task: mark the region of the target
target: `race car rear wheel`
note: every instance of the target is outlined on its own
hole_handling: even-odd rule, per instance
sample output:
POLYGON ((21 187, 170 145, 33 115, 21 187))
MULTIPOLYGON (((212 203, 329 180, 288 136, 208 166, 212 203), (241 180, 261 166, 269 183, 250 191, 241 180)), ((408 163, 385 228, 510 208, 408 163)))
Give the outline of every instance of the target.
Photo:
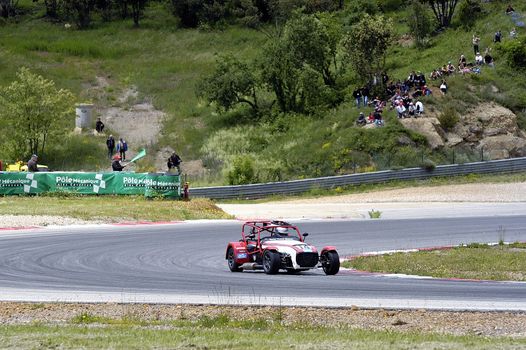
POLYGON ((326 275, 334 275, 338 273, 339 272, 340 264, 339 256, 337 252, 335 251, 331 251, 324 253, 322 260, 322 266, 324 271, 326 275))
POLYGON ((235 253, 233 248, 229 248, 227 254, 228 265, 231 272, 240 272, 243 270, 239 267, 241 266, 235 261, 235 253))
POLYGON ((265 273, 268 274, 274 274, 278 273, 280 265, 280 259, 279 254, 273 251, 265 251, 264 255, 263 256, 263 268, 265 273))

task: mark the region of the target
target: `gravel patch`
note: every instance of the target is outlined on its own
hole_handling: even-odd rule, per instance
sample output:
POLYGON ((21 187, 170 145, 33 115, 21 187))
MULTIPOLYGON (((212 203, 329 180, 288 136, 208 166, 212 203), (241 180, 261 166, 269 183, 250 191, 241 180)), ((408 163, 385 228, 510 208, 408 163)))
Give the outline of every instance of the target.
POLYGON ((32 215, 0 215, 0 228, 14 228, 21 227, 42 226, 59 225, 63 226, 70 225, 74 225, 93 224, 104 223, 101 221, 88 221, 74 218, 57 216, 52 216, 40 215, 36 216, 32 215))
POLYGON ((281 322, 288 324, 299 322, 313 325, 342 326, 371 330, 391 330, 412 332, 439 333, 455 335, 469 335, 526 337, 526 313, 496 312, 451 312, 420 310, 413 311, 405 310, 363 310, 356 307, 341 309, 286 307, 270 307, 182 305, 120 304, 69 304, 47 303, 43 304, 0 302, 0 324, 16 325, 37 322, 56 324, 66 324, 82 313, 105 318, 116 319, 129 318, 147 321, 162 321, 185 320, 195 321, 204 316, 213 317, 227 314, 231 320, 255 320, 262 319, 271 322, 281 322))

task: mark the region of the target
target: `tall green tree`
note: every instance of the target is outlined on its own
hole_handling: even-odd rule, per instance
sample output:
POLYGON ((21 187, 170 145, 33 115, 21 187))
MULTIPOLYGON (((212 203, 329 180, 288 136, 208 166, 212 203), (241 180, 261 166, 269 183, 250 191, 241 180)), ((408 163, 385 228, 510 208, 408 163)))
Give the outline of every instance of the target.
POLYGON ((438 23, 439 27, 448 27, 451 23, 454 12, 459 0, 421 0, 430 6, 438 23))
POLYGON ((337 67, 336 52, 341 34, 327 17, 324 22, 314 15, 304 15, 295 17, 287 22, 282 35, 278 38, 269 42, 263 51, 260 61, 262 79, 265 84, 275 95, 279 108, 284 112, 311 113, 318 107, 330 104, 330 90, 335 84, 337 67))
POLYGON ((134 26, 138 27, 139 25, 139 21, 144 11, 144 9, 147 3, 147 0, 132 0, 130 1, 132 8, 132 15, 134 23, 134 26))
POLYGON ((432 27, 431 19, 428 14, 428 10, 426 6, 417 0, 413 0, 409 8, 408 17, 408 24, 415 41, 417 47, 424 47, 426 38, 431 34, 433 28, 432 27))
POLYGON ((96 0, 62 0, 62 4, 64 9, 67 14, 74 19, 76 23, 79 28, 84 29, 90 27, 92 18, 92 12, 95 8, 96 0))
POLYGON ((197 92, 199 96, 204 98, 210 103, 214 103, 219 111, 227 111, 232 109, 241 104, 245 104, 251 107, 254 116, 259 116, 259 108, 257 92, 259 82, 253 69, 250 65, 242 62, 231 55, 218 56, 216 62, 216 69, 211 75, 203 79, 198 85, 197 92))
POLYGON ((343 44, 352 67, 362 83, 368 83, 376 79, 381 81, 380 77, 385 70, 387 53, 392 41, 394 34, 392 20, 380 15, 370 16, 365 14, 362 20, 352 28, 351 32, 343 39, 343 44))
POLYGON ((26 68, 22 68, 17 74, 17 79, 8 86, 0 89, 0 124, 4 126, 4 133, 9 134, 7 151, 13 158, 20 159, 31 154, 43 155, 47 145, 60 140, 73 125, 74 115, 74 97, 70 91, 62 89, 57 89, 53 82, 31 72, 26 68))

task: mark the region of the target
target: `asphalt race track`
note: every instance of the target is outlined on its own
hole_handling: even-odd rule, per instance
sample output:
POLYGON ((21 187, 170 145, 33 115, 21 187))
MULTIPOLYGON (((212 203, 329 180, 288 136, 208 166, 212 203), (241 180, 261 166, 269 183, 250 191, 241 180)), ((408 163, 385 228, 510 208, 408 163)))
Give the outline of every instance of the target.
MULTIPOLYGON (((264 304, 376 307, 497 310, 526 310, 526 283, 489 282, 390 277, 357 273, 343 270, 337 276, 325 276, 322 270, 315 270, 296 275, 282 273, 272 276, 259 272, 230 273, 225 258, 225 249, 228 241, 238 240, 242 222, 236 221, 136 226, 100 225, 41 229, 11 232, 5 231, 0 234, 0 300, 114 302, 264 304)), ((506 241, 526 241, 526 216, 504 216, 499 217, 396 220, 302 221, 295 222, 303 232, 310 232, 307 240, 320 248, 324 245, 336 245, 341 256, 373 251, 438 246, 474 242, 497 242, 501 237, 506 241)))

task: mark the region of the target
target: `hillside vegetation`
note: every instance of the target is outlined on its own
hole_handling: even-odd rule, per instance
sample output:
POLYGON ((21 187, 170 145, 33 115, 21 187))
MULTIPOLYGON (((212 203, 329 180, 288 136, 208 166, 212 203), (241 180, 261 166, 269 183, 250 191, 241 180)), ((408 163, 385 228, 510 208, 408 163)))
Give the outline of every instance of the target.
MULTIPOLYGON (((425 162, 443 163, 478 159, 478 152, 470 149, 430 148, 424 136, 407 129, 398 121, 394 110, 384 109, 385 127, 357 128, 355 121, 360 111, 370 113, 372 108, 357 110, 352 93, 356 88, 371 83, 371 77, 385 71, 392 80, 405 79, 411 71, 423 71, 428 78, 431 71, 451 61, 455 64, 462 53, 473 62, 472 34, 481 36, 480 49, 491 47, 496 68, 483 67, 481 74, 457 75, 447 77, 449 93, 442 97, 438 89, 440 81, 427 81, 434 93, 422 99, 427 109, 438 116, 449 109, 461 114, 485 101, 494 101, 514 111, 523 130, 526 126, 525 61, 524 28, 518 27, 518 38, 510 39, 508 33, 515 25, 503 2, 460 1, 449 27, 439 29, 429 6, 420 8, 417 18, 427 18, 428 33, 415 42, 410 18, 415 5, 403 0, 359 0, 342 2, 341 6, 309 7, 314 1, 281 2, 299 5, 286 10, 274 8, 270 0, 268 14, 257 12, 260 8, 246 7, 241 15, 228 7, 229 1, 193 2, 210 4, 198 12, 197 20, 183 16, 167 2, 144 2, 139 23, 115 15, 109 19, 102 10, 93 10, 90 23, 86 27, 67 14, 50 19, 43 2, 20 1, 16 14, 0 21, 0 86, 7 86, 13 82, 20 67, 26 67, 74 94, 79 102, 92 102, 99 106, 127 105, 116 100, 124 91, 134 85, 139 92, 138 100, 150 101, 166 114, 158 141, 149 152, 153 156, 158 148, 173 147, 184 160, 201 159, 208 175, 194 180, 203 183, 244 183, 316 176, 420 165, 425 162), (381 14, 393 28, 386 45, 385 62, 378 60, 384 52, 353 50, 351 39, 358 40, 359 27, 368 13, 376 21, 381 14), (294 102, 285 103, 276 92, 277 77, 297 90, 294 102), (101 95, 92 92, 99 76, 109 82, 101 95), (305 36, 318 38, 325 49, 301 39, 305 36), (502 29, 502 44, 493 44, 493 33, 502 29), (256 95, 258 109, 240 100, 251 100, 256 95), (377 64, 364 73, 361 68, 370 62, 377 64), (289 81, 278 75, 289 71, 289 81), (228 74, 218 75, 221 65, 228 74), (277 69, 291 63, 291 69, 277 69), (214 13, 212 4, 220 9, 214 13), (210 15, 217 12, 219 19, 210 15)), ((107 167, 103 139, 87 135, 65 134, 47 147, 43 160, 56 170, 98 170, 107 167)), ((11 135, 2 132, 0 136, 0 160, 12 160, 29 156, 25 149, 9 149, 6 142, 11 135)), ((517 13, 526 13, 526 4, 513 4, 517 13)), ((142 164, 143 169, 150 170, 154 161, 151 157, 142 164)), ((375 93, 383 92, 373 85, 375 93)))

